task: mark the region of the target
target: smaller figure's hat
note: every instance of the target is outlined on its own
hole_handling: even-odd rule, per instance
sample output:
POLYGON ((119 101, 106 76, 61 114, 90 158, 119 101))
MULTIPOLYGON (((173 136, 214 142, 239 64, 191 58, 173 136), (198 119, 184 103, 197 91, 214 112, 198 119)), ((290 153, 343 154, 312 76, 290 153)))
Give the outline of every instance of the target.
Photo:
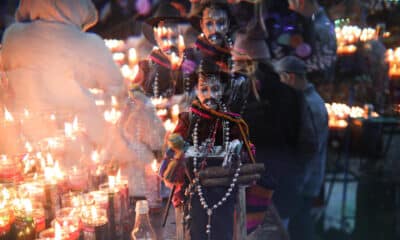
POLYGON ((237 32, 235 41, 232 53, 233 60, 253 60, 270 59, 270 53, 269 48, 266 41, 267 37, 267 33, 258 22, 250 29, 247 29, 237 32))
POLYGON ((194 2, 193 0, 191 3, 191 9, 188 15, 189 20, 192 25, 197 31, 202 32, 200 23, 202 18, 202 13, 205 8, 210 6, 215 5, 222 9, 226 10, 230 24, 230 29, 233 29, 236 25, 231 9, 227 0, 201 0, 194 2))
POLYGON ((158 7, 153 16, 145 21, 142 27, 143 34, 147 40, 156 45, 153 28, 161 21, 169 20, 174 21, 179 23, 183 23, 187 22, 187 10, 185 6, 179 2, 173 1, 162 1, 158 7))

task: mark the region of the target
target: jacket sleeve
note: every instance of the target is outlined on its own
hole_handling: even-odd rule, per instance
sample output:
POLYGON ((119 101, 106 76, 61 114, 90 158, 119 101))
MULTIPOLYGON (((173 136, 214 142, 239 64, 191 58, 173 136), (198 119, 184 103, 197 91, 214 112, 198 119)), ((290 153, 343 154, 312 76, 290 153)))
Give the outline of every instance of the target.
POLYGON ((105 90, 106 93, 110 95, 120 96, 123 92, 124 88, 123 78, 121 73, 116 64, 113 60, 111 52, 107 48, 103 40, 98 36, 91 33, 87 35, 87 42, 86 46, 88 54, 94 56, 90 63, 93 66, 89 67, 92 69, 91 76, 96 82, 99 87, 105 90))

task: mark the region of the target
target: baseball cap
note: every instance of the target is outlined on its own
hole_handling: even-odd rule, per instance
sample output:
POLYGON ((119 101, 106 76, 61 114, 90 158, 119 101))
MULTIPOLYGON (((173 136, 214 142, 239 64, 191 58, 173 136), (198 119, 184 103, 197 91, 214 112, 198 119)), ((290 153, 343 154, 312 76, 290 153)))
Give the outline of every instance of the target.
POLYGON ((274 68, 277 73, 286 72, 290 73, 305 74, 307 71, 307 67, 304 61, 297 57, 293 56, 286 56, 281 59, 273 63, 274 68))

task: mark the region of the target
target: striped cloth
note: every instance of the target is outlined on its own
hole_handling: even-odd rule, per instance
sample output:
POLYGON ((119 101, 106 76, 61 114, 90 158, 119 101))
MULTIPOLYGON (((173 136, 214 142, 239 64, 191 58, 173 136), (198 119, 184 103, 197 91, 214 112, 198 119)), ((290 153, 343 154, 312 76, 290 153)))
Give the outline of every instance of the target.
POLYGON ((259 185, 254 185, 246 189, 246 204, 247 230, 248 234, 255 230, 259 225, 263 223, 268 206, 272 203, 272 198, 273 190, 265 188, 259 185))

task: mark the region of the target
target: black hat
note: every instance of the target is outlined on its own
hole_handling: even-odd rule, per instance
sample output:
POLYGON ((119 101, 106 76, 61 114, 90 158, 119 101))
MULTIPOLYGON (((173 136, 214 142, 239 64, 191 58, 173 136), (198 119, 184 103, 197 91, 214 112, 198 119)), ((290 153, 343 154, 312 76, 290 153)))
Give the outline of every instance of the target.
POLYGON ((179 2, 173 1, 164 1, 160 3, 160 4, 152 17, 146 20, 142 26, 142 30, 143 34, 147 40, 156 45, 156 40, 155 42, 153 27, 157 26, 160 21, 168 20, 173 21, 181 23, 187 22, 187 10, 185 6, 179 2))
POLYGON ((226 10, 230 23, 230 27, 228 28, 233 29, 235 25, 236 27, 236 23, 233 16, 232 17, 232 12, 227 0, 202 0, 198 2, 192 2, 191 10, 190 11, 188 15, 189 20, 193 27, 200 32, 202 32, 201 26, 200 22, 201 22, 203 10, 208 7, 213 5, 217 6, 222 9, 226 10))

